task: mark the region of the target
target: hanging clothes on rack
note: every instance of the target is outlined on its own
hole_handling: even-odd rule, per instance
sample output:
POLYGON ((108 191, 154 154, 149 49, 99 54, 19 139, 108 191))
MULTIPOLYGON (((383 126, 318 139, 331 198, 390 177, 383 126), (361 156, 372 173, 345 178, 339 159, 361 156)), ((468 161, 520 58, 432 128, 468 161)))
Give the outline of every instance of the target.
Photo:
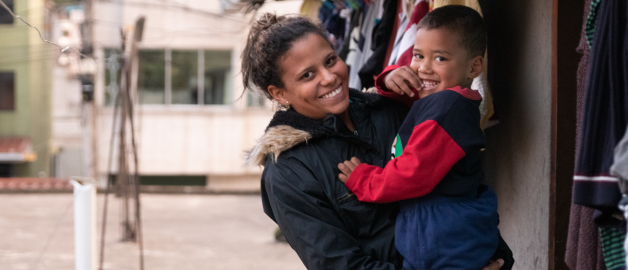
MULTIPOLYGON (((481 74, 473 80, 471 88, 479 91, 482 96, 482 101, 480 105, 481 118, 480 125, 482 129, 492 126, 498 123, 499 121, 494 115, 494 108, 492 95, 488 81, 488 64, 487 53, 485 50, 483 66, 483 70, 481 74)), ((483 14, 478 0, 432 0, 434 9, 447 5, 463 5, 474 9, 483 16, 483 14)))
POLYGON ((617 177, 610 175, 610 167, 613 161, 613 150, 624 134, 625 128, 628 123, 628 54, 624 49, 627 45, 628 5, 625 0, 606 0, 600 2, 595 21, 595 31, 591 50, 585 94, 585 105, 581 128, 582 132, 575 170, 573 192, 573 203, 597 209, 593 220, 600 228, 605 263, 608 269, 626 269, 624 260, 616 260, 620 253, 614 243, 622 241, 625 237, 625 220, 617 206, 621 198, 617 177))
POLYGON ((613 150, 623 135, 625 127, 628 123, 628 56, 623 48, 626 44, 626 0, 606 0, 601 2, 597 19, 595 37, 591 51, 586 88, 585 103, 579 153, 578 151, 574 179, 574 203, 591 207, 602 211, 595 221, 600 225, 614 225, 622 222, 612 217, 617 211, 617 204, 621 198, 616 177, 610 175, 610 165, 612 164, 613 150))
MULTIPOLYGON (((377 22, 381 19, 384 1, 371 1, 366 8, 366 14, 364 17, 360 26, 359 38, 354 52, 349 52, 354 54, 351 59, 347 58, 347 63, 350 67, 349 74, 349 87, 356 89, 362 89, 361 82, 358 73, 359 70, 373 53, 371 48, 372 40, 372 33, 377 22)), ((352 32, 352 39, 356 37, 352 32)))
MULTIPOLYGON (((618 178, 620 190, 623 195, 622 201, 620 199, 619 207, 623 212, 625 220, 628 220, 628 152, 628 128, 627 126, 623 137, 616 147, 614 153, 613 163, 610 169, 611 175, 618 178)), ((628 262, 628 257, 626 257, 627 252, 628 248, 628 239, 625 239, 623 249, 624 247, 624 262, 628 262)), ((624 229, 628 230, 628 228, 624 229)))
POLYGON ((299 14, 308 18, 314 21, 318 21, 318 19, 319 11, 322 5, 322 1, 320 0, 303 0, 303 2, 300 8, 299 14))
POLYGON ((589 48, 591 48, 593 41, 595 30, 596 20, 599 4, 602 0, 592 0, 590 6, 590 11, 586 21, 585 31, 589 48))
POLYGON ((374 77, 383 71, 384 67, 384 61, 390 38, 393 33, 389 30, 394 27, 398 0, 384 0, 383 7, 383 14, 381 19, 373 31, 371 50, 374 52, 372 54, 360 69, 358 73, 361 83, 362 88, 369 88, 374 86, 374 77))
POLYGON ((411 17, 406 17, 406 5, 403 6, 402 13, 399 15, 402 17, 400 26, 396 36, 394 45, 389 60, 388 65, 397 65, 401 66, 406 65, 410 65, 412 58, 412 50, 414 46, 418 23, 429 11, 429 5, 427 0, 418 0, 414 6, 411 17))
MULTIPOLYGON (((620 190, 623 195, 628 195, 628 125, 623 137, 616 147, 614 151, 613 163, 610 169, 611 175, 618 178, 620 190)), ((627 201, 628 196, 623 196, 622 201, 627 201)), ((622 205, 626 205, 625 203, 622 205)))
MULTIPOLYGON (((571 203, 571 207, 567 242, 565 256, 565 262, 571 270, 606 270, 604 262, 599 232, 598 228, 593 221, 594 209, 584 206, 571 203)), ((585 0, 583 19, 580 41, 576 51, 582 55, 577 72, 576 107, 577 114, 576 129, 576 144, 575 153, 579 151, 582 132, 582 118, 584 107, 585 88, 589 59, 590 52, 585 33, 585 27, 591 4, 591 0, 585 0)))

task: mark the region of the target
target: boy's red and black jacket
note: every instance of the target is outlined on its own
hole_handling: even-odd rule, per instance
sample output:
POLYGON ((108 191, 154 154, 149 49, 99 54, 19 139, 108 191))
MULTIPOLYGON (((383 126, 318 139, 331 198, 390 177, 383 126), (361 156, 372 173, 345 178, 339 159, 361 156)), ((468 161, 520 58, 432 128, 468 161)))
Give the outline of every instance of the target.
POLYGON ((450 196, 462 196, 472 194, 482 182, 484 176, 480 159, 480 152, 485 146, 485 138, 479 124, 480 118, 479 106, 481 99, 480 93, 466 88, 455 87, 432 94, 415 102, 398 133, 403 149, 403 154, 389 162, 384 168, 363 164, 358 166, 351 174, 346 184, 356 195, 360 201, 385 203, 423 196, 429 193, 450 196))

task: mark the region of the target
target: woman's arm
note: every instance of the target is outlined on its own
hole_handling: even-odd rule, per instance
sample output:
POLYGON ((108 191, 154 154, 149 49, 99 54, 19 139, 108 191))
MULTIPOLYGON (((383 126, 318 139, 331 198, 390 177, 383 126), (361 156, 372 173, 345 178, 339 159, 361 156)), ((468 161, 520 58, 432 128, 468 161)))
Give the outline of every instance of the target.
POLYGON ((267 167, 262 177, 263 185, 263 192, 269 203, 270 209, 265 209, 278 225, 291 246, 297 253, 304 264, 309 269, 385 270, 395 270, 395 265, 389 262, 377 260, 360 248, 360 244, 357 239, 353 237, 334 208, 312 172, 297 160, 288 160, 284 159, 273 165, 267 167))

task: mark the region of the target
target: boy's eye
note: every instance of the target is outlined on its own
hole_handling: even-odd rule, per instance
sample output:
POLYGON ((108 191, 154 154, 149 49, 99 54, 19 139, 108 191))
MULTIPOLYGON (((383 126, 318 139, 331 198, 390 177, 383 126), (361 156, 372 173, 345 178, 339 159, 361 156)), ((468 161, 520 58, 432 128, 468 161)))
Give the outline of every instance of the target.
POLYGON ((447 59, 441 56, 437 57, 436 56, 436 61, 446 61, 447 59))
POLYGON ((313 76, 313 72, 309 71, 311 72, 306 72, 302 77, 302 78, 307 79, 313 76))
POLYGON ((414 57, 418 59, 422 59, 425 57, 423 55, 419 54, 414 54, 414 57))

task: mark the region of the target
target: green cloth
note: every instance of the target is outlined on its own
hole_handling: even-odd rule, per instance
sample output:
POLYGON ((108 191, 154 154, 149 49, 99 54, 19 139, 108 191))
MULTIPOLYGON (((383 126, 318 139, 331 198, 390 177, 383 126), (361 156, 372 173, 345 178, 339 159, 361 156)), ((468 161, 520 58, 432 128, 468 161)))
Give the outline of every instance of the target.
POLYGON ((626 257, 624 247, 624 241, 626 236, 626 232, 616 228, 600 228, 600 234, 601 238, 603 255, 607 270, 626 270, 626 257))
POLYGON ((591 3, 590 12, 588 16, 587 17, 585 28, 585 33, 587 41, 590 49, 592 47, 595 30, 597 14, 598 8, 601 1, 602 0, 592 0, 591 3))

